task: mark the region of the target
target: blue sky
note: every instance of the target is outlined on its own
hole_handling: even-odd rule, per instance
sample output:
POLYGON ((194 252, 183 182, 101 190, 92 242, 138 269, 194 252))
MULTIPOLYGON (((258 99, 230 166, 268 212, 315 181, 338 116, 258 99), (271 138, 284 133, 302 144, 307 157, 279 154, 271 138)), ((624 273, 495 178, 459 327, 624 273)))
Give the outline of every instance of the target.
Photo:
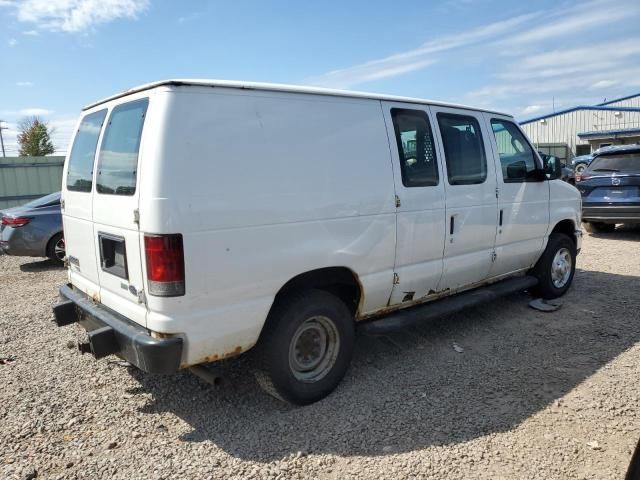
POLYGON ((303 1, 107 0, 0 0, 0 49, 2 68, 0 78, 0 117, 10 129, 4 131, 7 154, 16 154, 16 122, 26 115, 38 114, 55 128, 54 144, 64 154, 76 119, 82 105, 136 85, 165 78, 218 78, 315 85, 414 96, 505 110, 522 119, 564 107, 595 102, 640 92, 640 3, 636 0, 549 1, 450 0, 436 1, 407 0, 400 2, 369 0, 307 2, 303 1))

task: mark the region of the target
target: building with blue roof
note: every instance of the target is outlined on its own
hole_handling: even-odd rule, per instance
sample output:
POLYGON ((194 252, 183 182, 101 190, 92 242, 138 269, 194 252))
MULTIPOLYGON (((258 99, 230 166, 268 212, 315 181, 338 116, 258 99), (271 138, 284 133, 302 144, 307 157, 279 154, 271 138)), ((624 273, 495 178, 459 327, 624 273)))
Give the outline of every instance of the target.
POLYGON ((575 156, 588 154, 603 146, 640 143, 640 92, 594 105, 585 105, 557 111, 546 115, 539 116, 520 122, 523 129, 539 150, 545 153, 556 156, 568 162, 575 156))

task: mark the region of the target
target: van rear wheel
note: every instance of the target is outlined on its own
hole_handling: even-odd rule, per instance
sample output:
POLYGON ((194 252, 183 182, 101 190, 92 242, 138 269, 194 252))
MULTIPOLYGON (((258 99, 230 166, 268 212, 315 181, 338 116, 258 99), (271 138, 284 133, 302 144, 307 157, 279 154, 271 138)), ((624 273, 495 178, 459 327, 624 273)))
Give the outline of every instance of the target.
POLYGON ((311 290, 304 292, 291 294, 273 308, 257 349, 256 377, 261 387, 268 393, 282 400, 298 405, 306 405, 322 399, 334 390, 345 375, 351 360, 355 335, 353 316, 345 304, 337 297, 325 291, 319 290, 311 290))
POLYGON ((575 273, 576 255, 576 248, 575 244, 567 235, 559 233, 551 233, 545 250, 533 269, 532 274, 538 278, 539 283, 533 290, 535 294, 539 295, 545 299, 552 299, 564 295, 571 285, 575 273))

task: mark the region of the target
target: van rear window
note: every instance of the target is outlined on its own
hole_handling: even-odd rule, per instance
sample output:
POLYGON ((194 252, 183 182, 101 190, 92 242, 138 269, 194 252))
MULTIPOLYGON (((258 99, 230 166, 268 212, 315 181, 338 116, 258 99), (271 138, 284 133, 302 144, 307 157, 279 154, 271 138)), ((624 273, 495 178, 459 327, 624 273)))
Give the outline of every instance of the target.
POLYGON ((86 115, 82 120, 79 127, 72 147, 67 170, 67 180, 66 182, 67 190, 83 192, 90 192, 92 188, 92 184, 93 168, 98 140, 102 126, 107 110, 105 109, 86 115))
POLYGON ((148 104, 148 98, 120 105, 114 108, 109 118, 100 150, 96 183, 97 191, 102 194, 131 195, 135 194, 138 163, 138 156, 143 126, 148 104))
POLYGON ((612 155, 597 156, 588 167, 588 170, 592 172, 606 171, 615 172, 640 172, 640 152, 634 152, 632 153, 623 153, 612 155))

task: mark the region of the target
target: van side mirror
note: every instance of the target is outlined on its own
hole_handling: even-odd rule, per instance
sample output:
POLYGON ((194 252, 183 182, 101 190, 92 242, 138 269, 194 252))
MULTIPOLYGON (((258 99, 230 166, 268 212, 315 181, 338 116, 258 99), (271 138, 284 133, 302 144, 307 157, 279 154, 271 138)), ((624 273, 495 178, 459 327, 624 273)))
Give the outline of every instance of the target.
POLYGON ((541 156, 543 163, 543 173, 545 174, 546 178, 550 180, 562 178, 562 166, 560 161, 557 157, 543 154, 541 156))

